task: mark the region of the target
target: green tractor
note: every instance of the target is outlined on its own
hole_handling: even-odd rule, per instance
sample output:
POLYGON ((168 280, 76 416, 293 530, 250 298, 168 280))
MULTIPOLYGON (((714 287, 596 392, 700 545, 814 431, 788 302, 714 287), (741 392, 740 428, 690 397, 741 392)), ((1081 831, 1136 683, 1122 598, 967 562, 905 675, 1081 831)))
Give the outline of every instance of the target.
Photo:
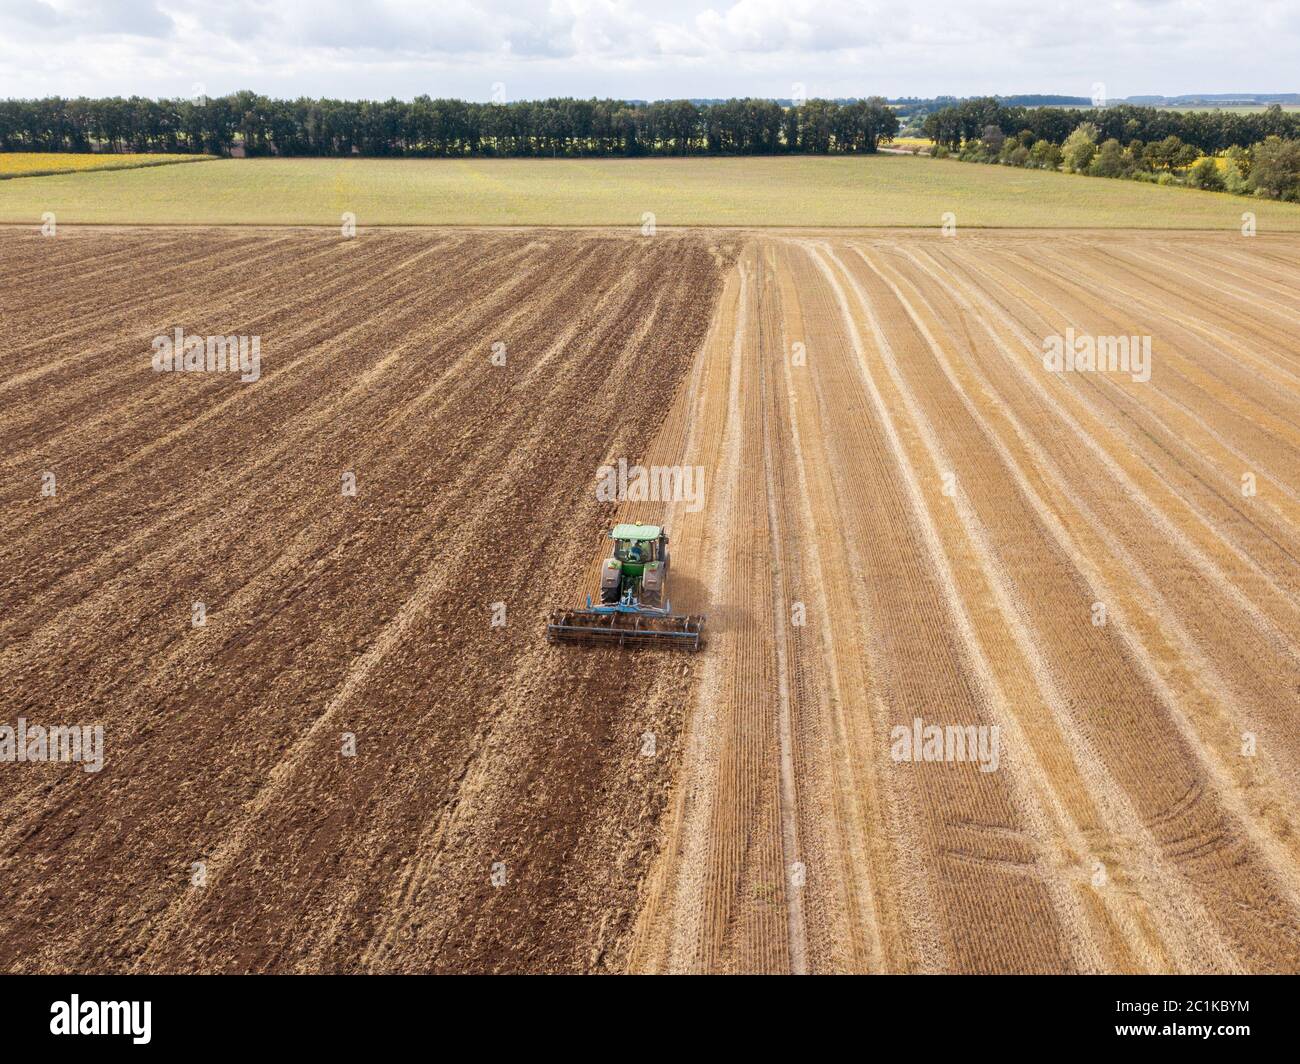
POLYGON ((549 642, 615 642, 622 645, 656 645, 678 647, 696 652, 701 645, 702 616, 673 614, 665 592, 670 559, 667 536, 659 526, 626 523, 615 526, 608 535, 613 544, 612 554, 602 563, 598 605, 588 595, 586 608, 553 611, 546 628, 549 642))

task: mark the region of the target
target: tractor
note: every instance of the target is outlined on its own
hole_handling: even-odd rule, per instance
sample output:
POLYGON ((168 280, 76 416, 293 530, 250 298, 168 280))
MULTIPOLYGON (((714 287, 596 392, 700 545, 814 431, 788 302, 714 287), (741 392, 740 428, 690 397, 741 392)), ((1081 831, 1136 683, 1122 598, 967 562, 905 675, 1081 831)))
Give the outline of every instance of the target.
POLYGON ((654 645, 675 647, 696 651, 701 645, 702 616, 673 613, 665 592, 670 560, 667 534, 658 526, 637 523, 617 524, 607 535, 613 546, 601 567, 598 605, 588 595, 585 609, 562 609, 552 612, 546 628, 548 641, 585 643, 614 642, 620 645, 654 645))

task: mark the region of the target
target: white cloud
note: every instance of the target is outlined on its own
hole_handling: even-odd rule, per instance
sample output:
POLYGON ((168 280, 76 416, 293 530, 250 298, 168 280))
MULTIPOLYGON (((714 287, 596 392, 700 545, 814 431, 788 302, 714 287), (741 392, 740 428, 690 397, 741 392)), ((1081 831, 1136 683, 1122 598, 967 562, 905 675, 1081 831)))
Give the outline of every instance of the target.
POLYGON ((247 87, 273 95, 412 96, 422 92, 486 100, 496 82, 506 83, 509 98, 562 94, 637 97, 787 95, 794 81, 818 95, 1056 92, 1087 96, 1095 82, 1105 82, 1111 95, 1205 91, 1295 91, 1294 55, 1300 54, 1300 8, 1291 0, 1267 0, 1231 9, 1210 0, 1138 0, 1080 3, 1075 0, 663 0, 653 3, 624 0, 472 0, 457 4, 393 0, 359 3, 348 0, 4 0, 0 10, 0 96, 107 94, 178 95, 200 81, 214 94, 247 87))

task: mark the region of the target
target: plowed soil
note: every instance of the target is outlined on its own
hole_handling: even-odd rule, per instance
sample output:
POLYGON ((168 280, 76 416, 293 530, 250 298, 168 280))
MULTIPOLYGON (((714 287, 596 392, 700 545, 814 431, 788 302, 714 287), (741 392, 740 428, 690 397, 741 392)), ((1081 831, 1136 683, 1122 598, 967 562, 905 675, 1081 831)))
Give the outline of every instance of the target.
POLYGON ((1 970, 1297 972, 1300 948, 1300 247, 1293 237, 1131 233, 715 233, 397 232, 348 240, 300 231, 83 231, 51 240, 12 232, 0 238, 0 441, 0 670, 4 723, 103 723, 107 763, 94 775, 68 765, 0 764, 1 970), (579 601, 594 584, 602 528, 615 518, 666 522, 673 542, 672 604, 708 615, 706 649, 696 657, 545 645, 540 627, 550 604, 579 601), (175 328, 262 336, 262 380, 152 372, 149 340, 175 328), (1043 338, 1064 332, 1151 337, 1152 378, 1044 371, 1043 338), (705 503, 597 503, 594 470, 615 459, 705 469, 705 503), (999 762, 895 760, 891 729, 923 723, 997 729, 999 762))
POLYGON ((612 455, 637 459, 697 356, 732 251, 709 239, 391 233, 352 241, 307 233, 111 233, 4 239, 0 256, 3 476, 0 601, 4 722, 104 724, 106 764, 98 774, 67 765, 2 763, 0 970, 600 970, 619 956, 667 792, 687 693, 677 668, 625 667, 615 651, 557 653, 541 639, 541 617, 581 585, 607 516, 592 489, 595 468, 612 455), (151 338, 179 326, 192 333, 261 335, 261 378, 153 372, 151 338), (642 733, 656 732, 658 757, 641 757, 642 733), (57 496, 40 497, 42 472, 56 473, 57 496), (206 603, 206 626, 191 627, 193 602, 206 603), (343 473, 356 474, 356 497, 342 495, 343 473), (495 342, 505 342, 506 366, 491 364, 495 342), (494 603, 505 603, 505 626, 493 627, 494 603), (344 733, 355 734, 356 756, 343 756, 344 733))

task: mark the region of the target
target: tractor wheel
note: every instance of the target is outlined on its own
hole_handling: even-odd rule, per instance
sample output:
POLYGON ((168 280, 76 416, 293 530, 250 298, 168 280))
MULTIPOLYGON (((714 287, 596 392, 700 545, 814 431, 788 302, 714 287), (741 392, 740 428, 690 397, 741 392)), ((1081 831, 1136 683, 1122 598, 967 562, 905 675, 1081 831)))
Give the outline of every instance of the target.
POLYGON ((602 604, 609 605, 617 604, 620 600, 620 590, 617 586, 612 588, 601 588, 600 597, 602 604))

